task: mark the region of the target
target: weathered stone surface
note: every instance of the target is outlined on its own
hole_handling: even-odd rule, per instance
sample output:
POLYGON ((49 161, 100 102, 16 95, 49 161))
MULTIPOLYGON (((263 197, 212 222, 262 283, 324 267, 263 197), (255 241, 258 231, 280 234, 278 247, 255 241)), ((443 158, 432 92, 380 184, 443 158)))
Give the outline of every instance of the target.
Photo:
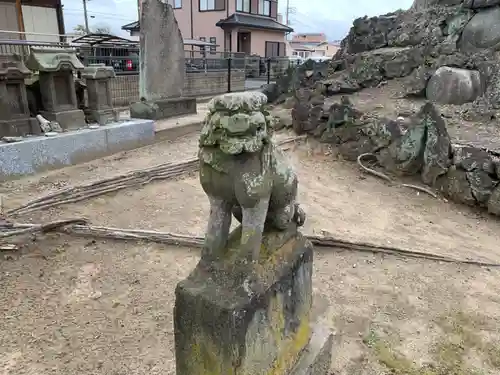
POLYGON ((495 168, 492 157, 489 153, 485 151, 475 147, 455 145, 453 148, 453 164, 462 169, 469 172, 477 169, 482 170, 489 174, 495 174, 495 168))
POLYGON ((438 69, 429 80, 427 85, 426 92, 427 99, 435 103, 448 104, 462 104, 474 101, 481 93, 481 82, 480 75, 478 71, 455 68, 444 66, 438 69))
POLYGON ((457 202, 472 206, 476 205, 476 201, 474 197, 465 171, 458 170, 455 166, 451 166, 446 175, 439 178, 436 185, 439 191, 452 200, 457 202))
POLYGON ((464 0, 463 2, 463 6, 467 8, 475 9, 492 7, 495 6, 500 5, 500 0, 464 0))
MULTIPOLYGON (((312 268, 313 252, 312 245, 302 236, 297 233, 284 241, 273 234, 265 235, 258 268, 238 267, 229 259, 206 267, 201 261, 191 274, 177 285, 174 318, 176 353, 176 370, 178 375, 186 375, 212 373, 217 374, 268 374, 287 375, 298 361, 300 353, 308 344, 311 336, 310 317, 312 298, 312 268)), ((238 245, 240 233, 234 235, 234 244, 238 245)))
POLYGON ((425 97, 425 93, 429 79, 432 77, 435 72, 435 69, 425 66, 421 66, 415 69, 414 69, 412 73, 404 79, 404 83, 403 86, 405 90, 405 95, 412 96, 421 97, 425 97))
POLYGON ((479 204, 486 204, 495 186, 497 185, 498 181, 493 180, 489 174, 482 170, 474 170, 466 173, 467 179, 469 182, 471 189, 473 195, 479 204))
POLYGON ((430 7, 437 6, 446 6, 459 5, 464 0, 414 0, 411 9, 415 11, 420 11, 430 7))
POLYGON ((288 163, 285 156, 272 140, 272 121, 263 107, 267 101, 267 96, 258 92, 245 92, 224 95, 216 97, 208 104, 209 113, 202 129, 199 142, 200 176, 201 184, 210 201, 211 211, 202 259, 216 259, 224 249, 227 241, 232 211, 238 219, 242 217, 243 233, 240 244, 247 250, 245 260, 256 260, 261 247, 261 240, 265 225, 276 230, 285 230, 291 225, 303 225, 305 218, 305 214, 297 202, 297 191, 298 179, 293 169, 288 163))
POLYGON ((289 375, 326 375, 330 374, 331 354, 333 347, 333 336, 326 327, 319 326, 314 326, 310 341, 303 351, 299 360, 289 375))
POLYGON ((489 213, 500 216, 500 185, 497 185, 490 196, 487 207, 489 213))
POLYGON ((425 184, 433 186, 435 184, 438 177, 446 173, 451 163, 451 141, 444 120, 431 103, 427 103, 421 110, 419 114, 419 118, 426 123, 426 138, 425 147, 423 155, 423 167, 421 175, 422 180, 425 184))
POLYGON ((316 89, 304 87, 297 89, 294 96, 295 100, 292 110, 292 127, 297 134, 302 134, 314 131, 318 126, 322 120, 323 116, 324 96, 316 89))
POLYGON ((130 106, 130 114, 131 118, 146 119, 157 120, 172 117, 197 113, 196 112, 196 99, 194 98, 178 97, 180 98, 161 99, 153 101, 143 101, 132 103, 130 106))
POLYGON ((140 49, 140 98, 151 101, 182 96, 182 91, 184 87, 185 73, 185 63, 183 38, 171 5, 159 0, 144 0, 142 3, 140 49))
POLYGON ((474 51, 478 49, 485 49, 500 50, 500 25, 498 21, 500 18, 500 7, 493 7, 482 10, 474 15, 463 30, 460 43, 460 48, 465 51, 474 51))

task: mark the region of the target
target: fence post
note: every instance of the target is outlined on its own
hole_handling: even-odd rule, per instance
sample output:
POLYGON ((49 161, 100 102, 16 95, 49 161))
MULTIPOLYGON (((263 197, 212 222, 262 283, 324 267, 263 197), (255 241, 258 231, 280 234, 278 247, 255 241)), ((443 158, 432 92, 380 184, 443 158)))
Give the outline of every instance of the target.
POLYGON ((266 68, 267 72, 267 84, 270 84, 271 72, 271 58, 268 58, 267 61, 267 70, 266 68))
POLYGON ((227 92, 230 93, 231 91, 231 71, 232 59, 230 55, 229 56, 227 60, 228 64, 227 71, 227 80, 228 78, 227 87, 227 92))

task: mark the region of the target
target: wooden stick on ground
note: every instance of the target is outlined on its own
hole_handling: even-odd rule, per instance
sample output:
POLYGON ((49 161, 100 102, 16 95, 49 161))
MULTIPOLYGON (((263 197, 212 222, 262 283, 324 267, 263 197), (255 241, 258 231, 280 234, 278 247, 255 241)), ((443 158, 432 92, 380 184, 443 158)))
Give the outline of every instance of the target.
MULTIPOLYGON (((6 213, 10 216, 16 216, 39 210, 77 202, 98 196, 137 186, 142 186, 157 180, 167 180, 175 178, 189 172, 197 171, 199 158, 192 158, 176 163, 166 163, 144 169, 136 170, 123 174, 73 187, 68 187, 31 201, 6 213)), ((278 142, 280 146, 287 145, 305 138, 305 136, 298 136, 285 139, 278 142)))
MULTIPOLYGON (((93 226, 87 225, 85 219, 68 219, 42 225, 38 224, 26 224, 14 223, 9 226, 10 231, 3 233, 0 238, 10 237, 29 233, 54 231, 77 236, 112 239, 113 240, 139 240, 148 241, 170 245, 201 248, 203 244, 203 238, 201 237, 146 230, 115 228, 100 226, 93 226)), ((421 252, 360 242, 353 242, 340 239, 330 236, 320 236, 308 235, 307 237, 315 246, 332 249, 335 251, 343 250, 363 252, 377 253, 443 262, 500 268, 500 264, 471 260, 463 260, 426 252, 421 252)))

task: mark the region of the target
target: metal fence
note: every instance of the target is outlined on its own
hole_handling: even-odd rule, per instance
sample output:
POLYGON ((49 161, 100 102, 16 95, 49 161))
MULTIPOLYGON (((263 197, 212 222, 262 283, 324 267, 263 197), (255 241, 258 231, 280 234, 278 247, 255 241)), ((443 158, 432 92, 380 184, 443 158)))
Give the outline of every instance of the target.
MULTIPOLYGON (((184 60, 186 71, 186 83, 184 89, 186 96, 206 96, 242 90, 255 89, 266 83, 270 83, 274 81, 289 68, 297 66, 297 61, 286 58, 268 58, 240 53, 216 52, 208 50, 185 50, 184 60)), ((91 64, 100 63, 113 67, 117 76, 111 83, 113 99, 113 103, 118 106, 124 106, 138 100, 139 90, 139 50, 137 46, 77 46, 66 43, 55 43, 33 42, 21 40, 0 40, 0 55, 8 55, 17 54, 26 59, 29 55, 31 47, 44 48, 73 48, 83 65, 87 66, 91 64)))

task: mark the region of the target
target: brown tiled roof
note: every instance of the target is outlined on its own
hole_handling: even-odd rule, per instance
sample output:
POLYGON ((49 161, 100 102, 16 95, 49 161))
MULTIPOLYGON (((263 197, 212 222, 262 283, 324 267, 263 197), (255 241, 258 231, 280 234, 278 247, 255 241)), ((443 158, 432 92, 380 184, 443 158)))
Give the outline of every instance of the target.
POLYGON ((293 29, 285 25, 278 22, 272 18, 255 15, 238 13, 235 13, 230 16, 216 23, 216 26, 223 27, 235 27, 242 26, 252 28, 264 29, 269 30, 287 32, 293 32, 293 29))

